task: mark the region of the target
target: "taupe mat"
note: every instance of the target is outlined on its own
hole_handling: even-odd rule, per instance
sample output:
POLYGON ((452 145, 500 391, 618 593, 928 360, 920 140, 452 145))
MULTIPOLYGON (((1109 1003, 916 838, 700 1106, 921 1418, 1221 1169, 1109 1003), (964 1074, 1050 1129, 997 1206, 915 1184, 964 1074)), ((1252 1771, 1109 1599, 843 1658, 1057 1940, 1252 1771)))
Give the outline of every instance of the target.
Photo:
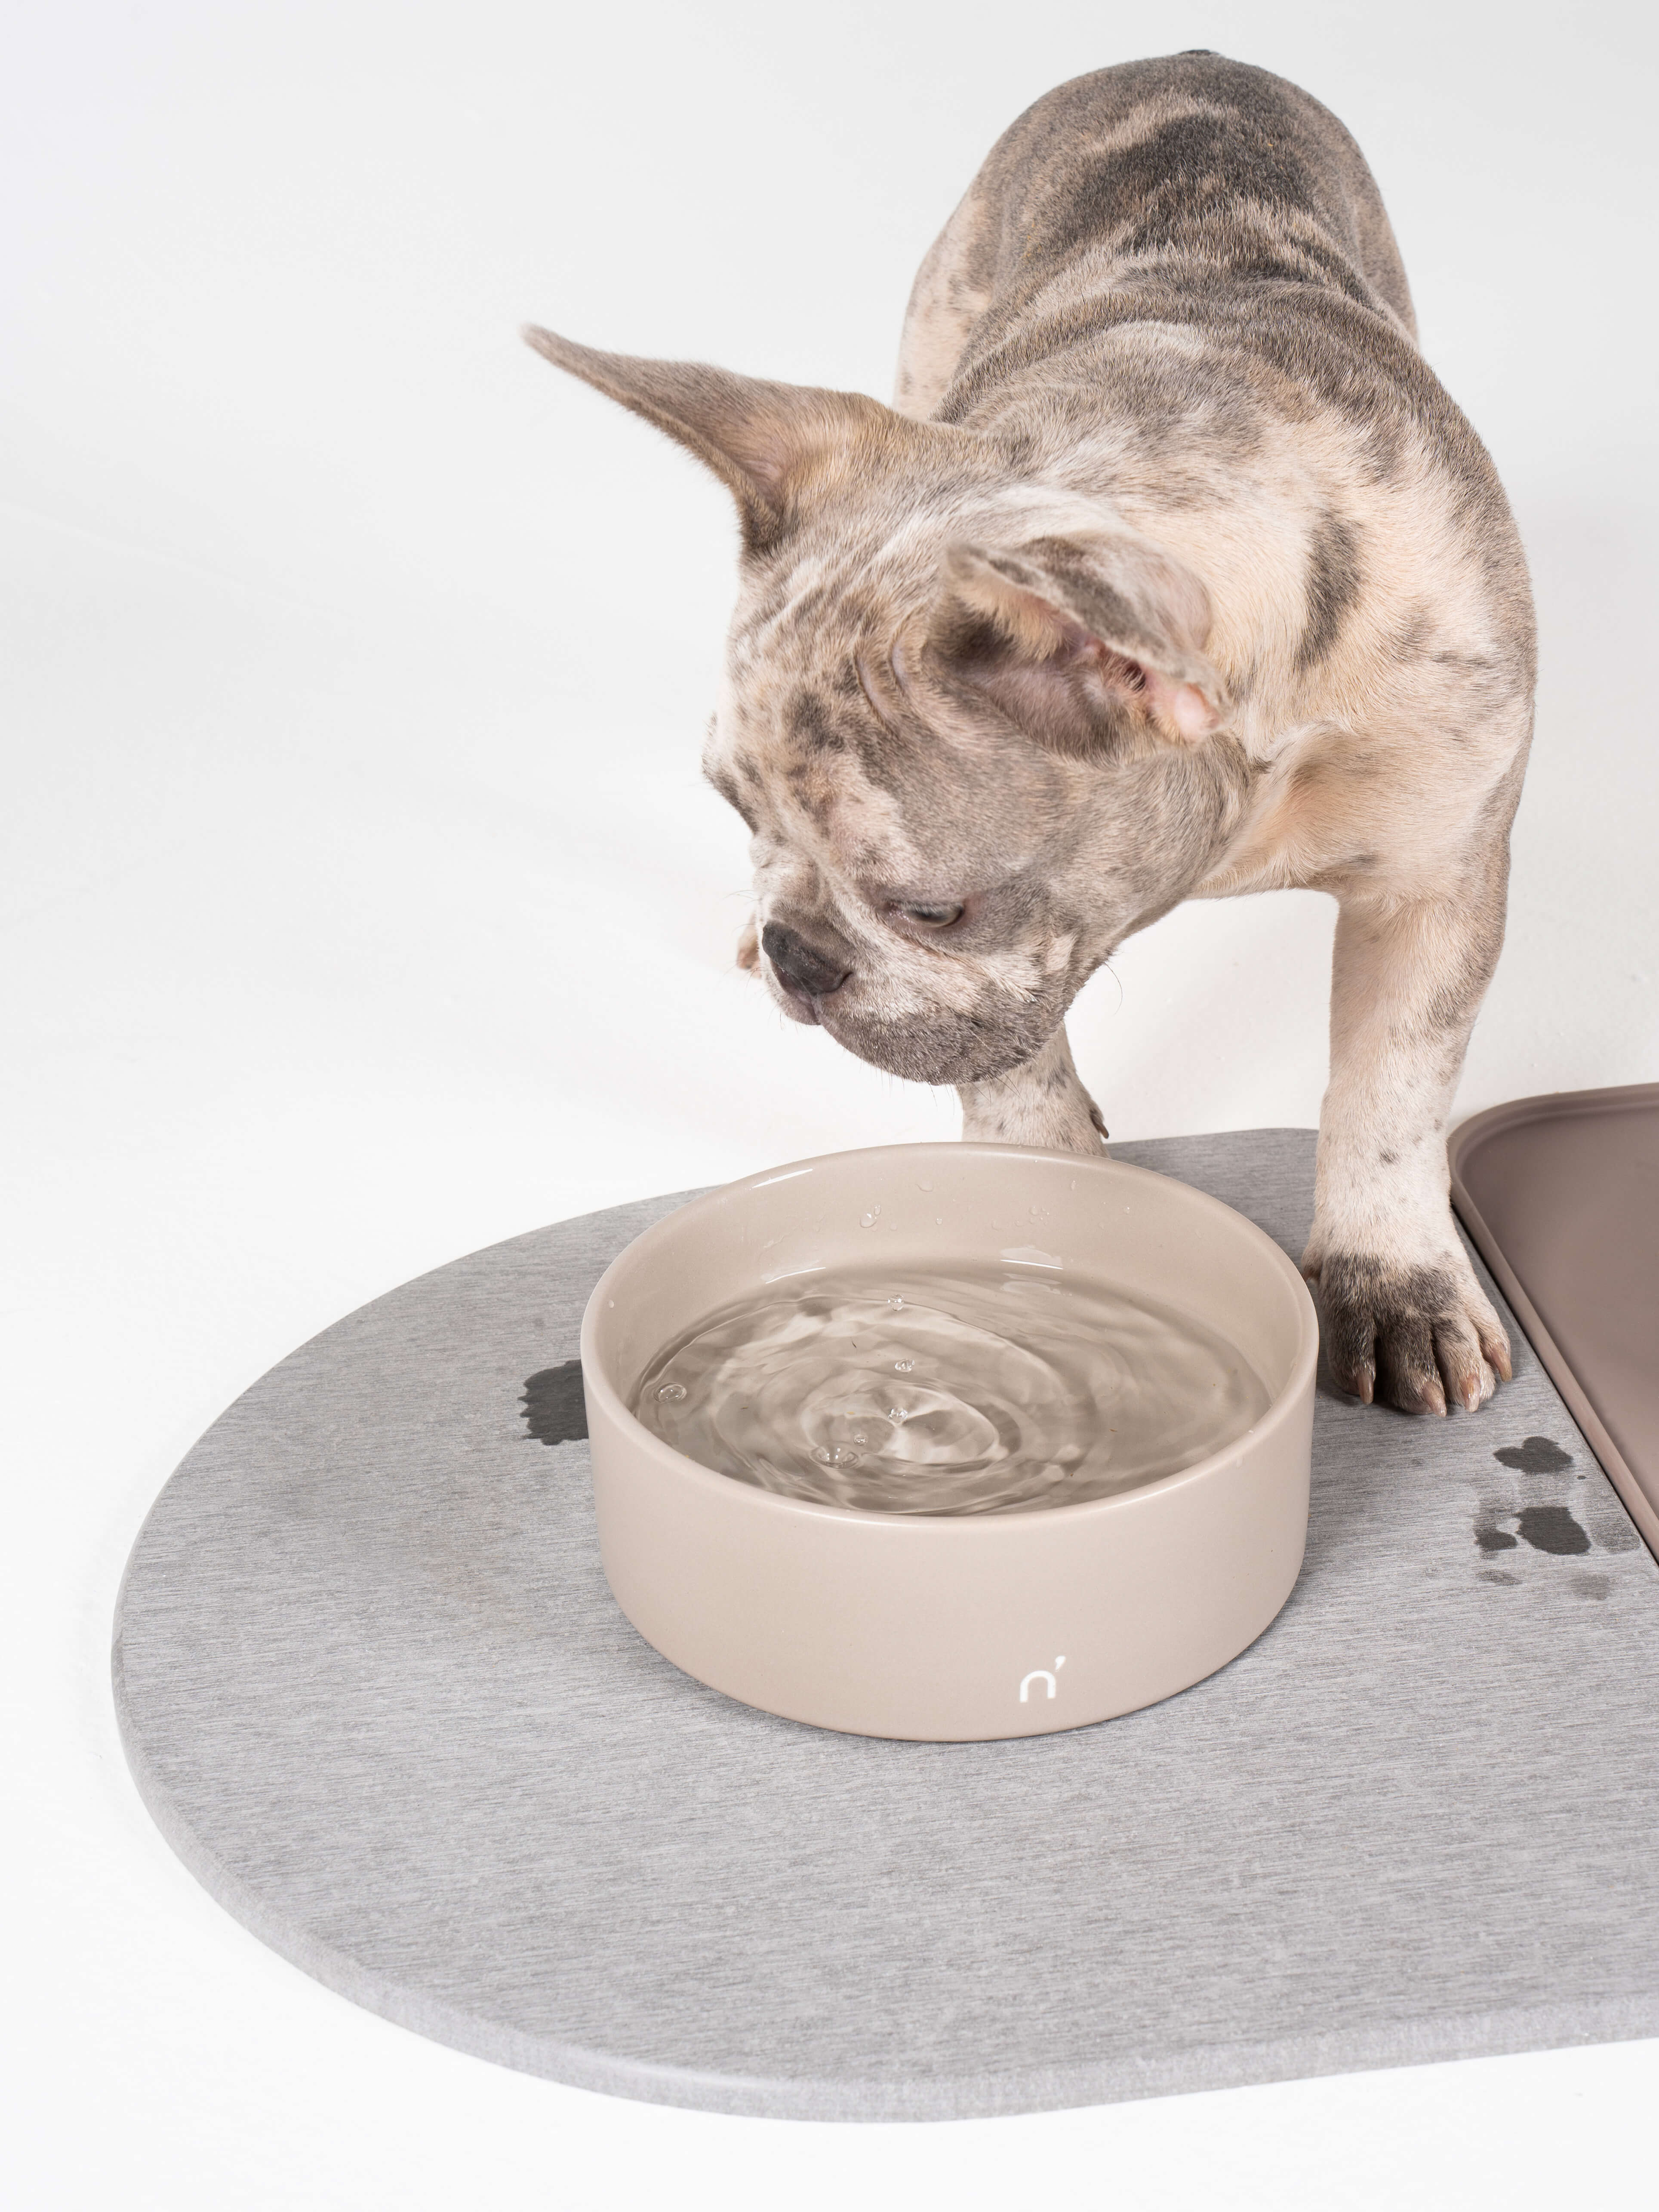
MULTIPOLYGON (((1321 1395, 1308 1562, 1296 1594, 1268 1633, 1229 1668, 1161 1706, 1066 1735, 942 1747, 839 1736, 763 1716, 691 1682, 641 1643, 610 1601, 594 1544, 585 1449, 571 1360, 586 1290, 623 1243, 676 1202, 665 1197, 541 1231, 444 1267, 353 1314, 275 1368, 210 1430, 163 1492, 137 1540, 117 1612, 115 1694, 134 1776, 163 1832, 216 1897, 272 1947, 346 1996, 422 2033, 526 2070, 617 2094, 735 2112, 860 2119, 1000 2113, 1320 2072, 1659 2033, 1659 1929, 1652 1849, 1659 1814, 1659 1572, 1523 1342, 1516 1379, 1481 1415, 1419 1420, 1321 1395)), ((1281 1130, 1114 1148, 1216 1193, 1298 1253, 1310 1211, 1312 1134, 1281 1130)))
POLYGON ((1651 1548, 1659 1554, 1659 1084, 1530 1097, 1492 1109, 1462 1125, 1451 1141, 1453 1188, 1458 1211, 1552 1378, 1651 1548))

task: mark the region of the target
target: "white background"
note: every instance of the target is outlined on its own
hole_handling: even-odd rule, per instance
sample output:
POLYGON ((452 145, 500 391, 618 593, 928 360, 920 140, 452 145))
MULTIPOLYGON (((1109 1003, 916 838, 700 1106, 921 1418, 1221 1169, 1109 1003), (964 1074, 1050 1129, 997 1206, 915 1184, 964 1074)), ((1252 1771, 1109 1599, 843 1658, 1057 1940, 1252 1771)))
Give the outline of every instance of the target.
MULTIPOLYGON (((417 2040, 309 1983, 229 1922, 170 1858, 128 1784, 109 1713, 106 1638, 118 1571, 149 1500, 195 1435, 258 1373, 338 1314, 422 1268, 552 1218, 829 1148, 953 1132, 951 1101, 890 1081, 777 1017, 730 965, 746 878, 741 830, 695 775, 732 568, 726 496, 672 447, 517 345, 526 317, 594 343, 885 393, 913 268, 993 139, 1025 103, 1069 75, 1136 55, 1207 44, 1298 80, 1350 124, 1377 171, 1414 286, 1426 351, 1496 453, 1535 567, 1544 646, 1539 738, 1518 829, 1510 945, 1474 1044, 1461 1110, 1529 1091, 1659 1078, 1651 627, 1659 572, 1652 379, 1655 56, 1650 10, 1406 0, 1406 5, 741 4, 259 4, 10 6, 0 58, 6 328, 0 345, 5 713, 0 887, 7 1075, 5 1692, 15 1721, 8 1860, 10 2203, 34 2207, 840 2206, 1419 2207, 1649 2204, 1659 2045, 1547 2054, 976 2124, 832 2129, 676 2114, 534 2082, 417 2040)), ((1287 894, 1171 916, 1090 986, 1073 1024, 1079 1065, 1120 1137, 1315 1120, 1323 1078, 1328 902, 1287 894)))

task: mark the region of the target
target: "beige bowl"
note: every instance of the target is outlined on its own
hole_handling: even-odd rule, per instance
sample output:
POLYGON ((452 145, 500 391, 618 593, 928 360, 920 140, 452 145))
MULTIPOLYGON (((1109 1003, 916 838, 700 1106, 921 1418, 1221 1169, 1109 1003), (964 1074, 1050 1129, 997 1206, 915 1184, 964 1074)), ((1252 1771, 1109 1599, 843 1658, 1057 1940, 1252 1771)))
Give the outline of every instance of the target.
POLYGON ((981 1740, 1052 1732, 1102 1720, 1166 1698, 1223 1667, 1261 1633, 1285 1602, 1299 1571, 1305 1539, 1318 1324, 1297 1268, 1263 1232, 1228 1206, 1178 1182, 1114 1161, 995 1146, 944 1143, 846 1152, 777 1169, 696 1200, 640 1236, 605 1273, 585 1312, 581 1346, 601 1553, 613 1595, 639 1632, 676 1666, 737 1699, 790 1718, 843 1731, 918 1740, 981 1740), (1269 1409, 1237 1442, 1191 1468, 1110 1497, 1070 1506, 975 1516, 889 1516, 791 1499, 700 1467, 647 1431, 629 1410, 640 1380, 659 1350, 715 1310, 813 1265, 995 1263, 1028 1246, 1036 1206, 1048 1260, 1188 1312, 1233 1342, 1268 1388, 1269 1409))

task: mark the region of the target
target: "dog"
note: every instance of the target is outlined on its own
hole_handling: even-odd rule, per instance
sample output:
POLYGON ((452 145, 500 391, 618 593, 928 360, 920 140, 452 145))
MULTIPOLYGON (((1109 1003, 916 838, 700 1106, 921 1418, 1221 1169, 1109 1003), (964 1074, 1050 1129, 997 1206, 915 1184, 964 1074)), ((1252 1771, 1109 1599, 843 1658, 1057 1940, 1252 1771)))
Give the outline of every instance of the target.
POLYGON ((1311 96, 1263 70, 1200 51, 1102 70, 1042 98, 1000 139, 921 267, 905 320, 894 402, 596 351, 538 329, 528 342, 697 454, 735 495, 741 532, 740 587, 704 769, 751 832, 757 914, 738 957, 760 970, 782 1011, 899 1077, 958 1088, 967 1138, 1097 1153, 1107 1133, 1073 1065, 1063 1020, 1078 988, 1124 939, 1186 900, 1303 886, 1337 899, 1329 1080, 1321 1114, 1314 1221, 1303 1267, 1322 1303, 1331 1372, 1346 1392, 1416 1413, 1479 1408, 1511 1370, 1506 1334, 1477 1280, 1449 1212, 1445 1125, 1470 1031, 1503 942, 1509 841, 1531 733, 1535 637, 1525 557, 1491 459, 1419 353, 1407 278, 1376 186, 1352 137, 1311 96))

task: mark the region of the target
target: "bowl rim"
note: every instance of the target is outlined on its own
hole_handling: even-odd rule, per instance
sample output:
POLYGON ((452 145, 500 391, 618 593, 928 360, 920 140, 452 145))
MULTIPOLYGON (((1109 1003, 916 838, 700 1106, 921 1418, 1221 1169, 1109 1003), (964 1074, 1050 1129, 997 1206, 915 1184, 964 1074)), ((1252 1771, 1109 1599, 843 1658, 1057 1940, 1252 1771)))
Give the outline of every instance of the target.
POLYGON ((773 1166, 704 1191, 638 1233, 605 1267, 585 1305, 579 1336, 584 1393, 597 1395, 605 1412, 662 1471, 691 1485, 731 1510, 773 1510, 789 1515, 897 1531, 932 1531, 936 1540, 990 1540, 997 1531, 1073 1525, 1078 1516, 1110 1515, 1212 1477, 1291 1419, 1318 1367, 1318 1316, 1305 1277, 1277 1242, 1237 1209, 1181 1179, 1103 1155, 1097 1158, 1050 1148, 964 1140, 932 1140, 847 1149, 773 1166), (963 1154, 1065 1164, 1074 1170, 1173 1186, 1205 1211, 1241 1223, 1298 1299, 1301 1334, 1289 1376, 1260 1418, 1231 1443, 1194 1463, 1103 1498, 996 1513, 913 1515, 849 1507, 775 1492, 704 1466, 678 1450, 642 1423, 622 1397, 596 1353, 600 1302, 620 1267, 659 1231, 784 1178, 857 1158, 893 1161, 963 1154))

